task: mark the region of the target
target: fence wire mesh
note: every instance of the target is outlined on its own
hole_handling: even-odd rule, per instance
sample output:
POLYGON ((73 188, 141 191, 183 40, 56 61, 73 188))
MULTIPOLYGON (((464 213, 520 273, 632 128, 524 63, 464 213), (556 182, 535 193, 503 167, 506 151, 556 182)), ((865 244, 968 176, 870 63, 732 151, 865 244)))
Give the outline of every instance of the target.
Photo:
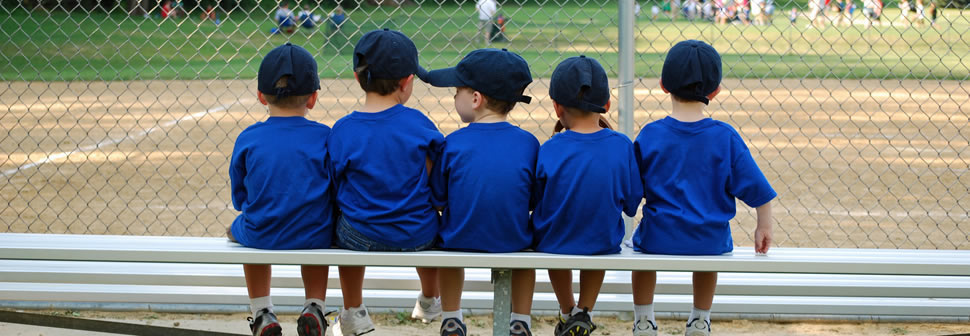
MULTIPOLYGON (((2 105, 0 145, 0 228, 7 232, 220 236, 237 213, 231 206, 227 168, 235 137, 247 126, 268 116, 255 97, 255 74, 263 54, 287 41, 302 45, 317 57, 322 83, 319 103, 307 117, 330 125, 363 102, 363 94, 351 77, 352 46, 364 32, 383 27, 401 30, 415 41, 425 68, 453 66, 466 52, 488 46, 518 51, 530 64, 536 81, 527 91, 537 100, 515 108, 509 119, 543 140, 550 138, 556 118, 548 94, 548 79, 555 65, 566 57, 583 54, 599 59, 617 84, 620 10, 615 0, 572 1, 504 0, 484 29, 495 33, 486 38, 473 1, 360 0, 356 1, 106 0, 0 0, 0 101, 2 105), (286 3, 296 16, 292 34, 276 23, 276 11, 286 3), (306 9, 310 20, 297 17, 306 9)), ((613 99, 633 99, 633 131, 668 114, 671 102, 657 83, 666 50, 682 39, 701 39, 714 45, 723 54, 724 89, 708 109, 712 117, 732 123, 747 141, 757 162, 780 195, 774 206, 776 243, 781 246, 970 249, 970 190, 968 113, 970 68, 970 14, 965 3, 918 0, 912 3, 887 1, 671 0, 637 2, 634 9, 634 96, 621 98, 615 89, 613 99)), ((453 111, 453 91, 417 84, 409 104, 424 111, 447 134, 463 126, 453 111)), ((752 245, 754 213, 741 204, 733 226, 736 244, 752 245)), ((607 117, 620 122, 616 108, 607 117)))

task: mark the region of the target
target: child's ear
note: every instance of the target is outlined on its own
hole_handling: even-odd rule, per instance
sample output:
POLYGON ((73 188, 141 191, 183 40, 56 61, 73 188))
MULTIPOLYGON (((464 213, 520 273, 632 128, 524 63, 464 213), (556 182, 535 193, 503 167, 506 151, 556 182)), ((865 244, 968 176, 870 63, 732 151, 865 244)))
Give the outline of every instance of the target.
POLYGON ((719 84, 718 86, 712 93, 707 96, 708 100, 713 100, 715 96, 717 96, 721 90, 721 86, 719 84))
POLYGON ((610 109, 611 105, 611 101, 608 100, 606 104, 603 106, 607 113, 610 109))
POLYGON ((670 92, 664 87, 662 79, 662 77, 659 81, 660 86, 664 93, 669 94, 670 92))
POLYGON ((554 110, 556 113, 557 118, 561 120, 565 111, 564 107, 553 101, 553 104, 554 110))
POLYGON ((268 105, 268 102, 263 95, 262 92, 257 91, 257 98, 259 102, 263 105, 268 105))
POLYGON ((399 87, 402 90, 406 90, 409 86, 413 85, 413 82, 415 75, 412 74, 400 80, 399 87))
POLYGON ((313 91, 315 92, 311 93, 309 98, 306 104, 306 107, 308 110, 313 108, 318 98, 318 91, 313 91))
POLYGON ((472 103, 472 108, 477 110, 478 109, 484 106, 485 106, 485 100, 487 99, 481 92, 474 90, 473 90, 472 94, 473 98, 472 103))

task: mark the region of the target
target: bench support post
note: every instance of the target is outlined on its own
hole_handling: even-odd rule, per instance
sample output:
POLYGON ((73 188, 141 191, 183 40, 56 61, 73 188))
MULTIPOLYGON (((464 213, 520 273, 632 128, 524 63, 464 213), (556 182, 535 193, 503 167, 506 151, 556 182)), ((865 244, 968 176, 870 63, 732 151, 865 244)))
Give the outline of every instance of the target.
POLYGON ((511 308, 511 269, 492 269, 493 297, 493 336, 508 336, 509 332, 511 308))

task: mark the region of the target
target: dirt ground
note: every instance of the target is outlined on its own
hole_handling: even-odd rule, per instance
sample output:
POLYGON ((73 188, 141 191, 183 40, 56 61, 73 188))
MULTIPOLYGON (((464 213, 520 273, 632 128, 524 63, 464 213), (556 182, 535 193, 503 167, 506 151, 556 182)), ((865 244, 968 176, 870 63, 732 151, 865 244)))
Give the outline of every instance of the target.
MULTIPOLYGON (((970 326, 963 324, 929 323, 897 323, 805 322, 773 322, 737 320, 714 321, 711 326, 715 335, 731 336, 736 335, 766 336, 785 335, 864 335, 868 336, 915 335, 957 335, 970 333, 970 326)), ((178 314, 143 312, 75 312, 49 311, 40 313, 61 315, 172 327, 233 333, 244 335, 248 332, 246 314, 178 314)), ((435 322, 427 325, 406 319, 404 313, 394 314, 373 314, 377 329, 372 336, 424 336, 437 334, 439 324, 435 322)), ((113 334, 88 332, 10 324, 0 322, 0 330, 4 335, 43 336, 108 336, 113 334)), ((594 335, 629 335, 632 322, 619 320, 613 317, 594 317, 594 322, 599 326, 594 335)), ((491 336, 491 318, 487 315, 466 316, 465 321, 469 328, 469 336, 491 336)), ((535 335, 551 335, 555 324, 555 317, 542 316, 533 318, 533 331, 535 335)), ((682 335, 684 322, 677 320, 659 320, 661 335, 682 335)), ((295 335, 297 315, 280 315, 285 335, 295 335)))
MULTIPOLYGON (((0 157, 0 231, 10 232, 220 236, 237 213, 231 208, 227 168, 235 137, 247 126, 266 117, 265 108, 256 102, 254 80, 209 81, 73 82, 12 82, 0 87, 0 157)), ((709 109, 714 118, 729 122, 741 132, 766 176, 780 195, 774 205, 776 245, 794 247, 837 247, 970 249, 970 136, 967 132, 970 83, 957 81, 749 79, 724 81, 724 89, 709 109)), ((319 103, 308 117, 329 125, 361 103, 361 92, 351 80, 323 80, 319 103)), ((539 78, 528 91, 536 100, 516 107, 510 120, 545 141, 555 120, 547 93, 549 81, 539 78)), ((462 126, 452 110, 454 92, 417 83, 409 105, 424 110, 446 135, 462 126)), ((670 103, 653 78, 635 82, 635 133, 646 123, 665 117, 670 103)), ((750 246, 755 213, 742 205, 733 227, 736 244, 750 246)), ((618 117, 615 106, 607 115, 615 121, 618 117)))

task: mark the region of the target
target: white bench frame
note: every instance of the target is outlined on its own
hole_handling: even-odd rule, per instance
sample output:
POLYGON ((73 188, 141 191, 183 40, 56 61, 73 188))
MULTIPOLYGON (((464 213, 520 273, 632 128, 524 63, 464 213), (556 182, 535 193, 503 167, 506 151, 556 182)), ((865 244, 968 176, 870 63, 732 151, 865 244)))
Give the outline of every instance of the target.
POLYGON ((751 248, 738 248, 733 254, 714 256, 680 256, 639 254, 626 249, 619 254, 595 256, 558 255, 530 252, 488 254, 445 251, 430 251, 407 253, 385 252, 361 252, 337 249, 305 250, 263 250, 248 248, 221 238, 40 234, 0 233, 0 259, 23 260, 226 264, 246 263, 288 265, 308 264, 342 266, 445 267, 492 268, 494 287, 493 309, 494 313, 493 335, 507 334, 510 303, 510 270, 519 268, 690 271, 781 273, 920 275, 943 276, 970 276, 970 251, 929 250, 773 248, 766 257, 755 255, 751 248))

